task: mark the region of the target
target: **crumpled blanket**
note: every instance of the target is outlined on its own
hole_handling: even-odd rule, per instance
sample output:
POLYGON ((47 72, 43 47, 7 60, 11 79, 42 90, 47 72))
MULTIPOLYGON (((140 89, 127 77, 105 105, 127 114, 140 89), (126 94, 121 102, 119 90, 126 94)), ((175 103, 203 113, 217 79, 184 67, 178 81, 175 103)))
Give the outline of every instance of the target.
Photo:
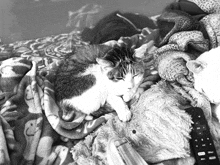
MULTIPOLYGON (((67 53, 72 52, 79 46, 86 45, 80 38, 79 32, 73 31, 71 33, 25 41, 20 41, 5 45, 0 45, 0 104, 1 108, 0 119, 0 164, 16 164, 20 165, 25 164, 58 164, 62 165, 71 164, 78 165, 82 159, 78 161, 73 159, 75 153, 79 157, 85 155, 93 156, 93 151, 88 149, 83 151, 81 143, 92 145, 94 141, 91 139, 94 135, 93 131, 105 126, 105 122, 112 118, 112 114, 102 115, 91 121, 85 121, 80 126, 75 129, 65 129, 69 123, 65 123, 59 119, 59 110, 54 99, 53 80, 58 63, 67 53), (82 152, 73 152, 78 147, 82 152), (86 153, 82 153, 84 151, 89 151, 86 153)), ((148 31, 150 30, 143 29, 141 34, 130 37, 123 37, 117 41, 111 41, 105 44, 113 46, 116 44, 121 45, 126 45, 133 48, 138 55, 144 60, 146 69, 145 78, 141 86, 146 91, 161 78, 172 85, 176 91, 190 101, 192 105, 202 107, 205 112, 209 111, 207 103, 200 100, 195 101, 195 99, 187 93, 183 87, 192 88, 193 83, 193 79, 185 66, 186 61, 197 57, 203 52, 220 45, 219 34, 220 34, 219 25, 220 14, 219 11, 219 3, 213 0, 208 9, 203 5, 203 0, 188 0, 201 9, 202 13, 197 13, 201 16, 191 15, 190 11, 185 11, 183 7, 181 14, 174 11, 166 12, 162 13, 158 20, 162 22, 162 25, 173 21, 173 26, 168 25, 166 30, 161 32, 157 30, 148 31), (174 56, 176 52, 179 56, 174 56), (155 43, 159 41, 158 45, 155 43)), ((214 136, 215 144, 219 144, 220 135, 219 130, 212 130, 212 135, 214 136)), ((138 101, 139 95, 130 103, 134 104, 138 101)), ((102 161, 96 159, 91 161, 97 163, 102 161)), ((217 147, 218 155, 220 150, 218 145, 217 147)), ((98 159, 104 159, 102 154, 98 159)), ((102 145, 102 138, 99 145, 102 145)), ((178 0, 180 2, 185 0, 178 0)), ((160 23, 158 27, 160 30, 160 23)))
MULTIPOLYGON (((178 0, 176 5, 179 7, 174 10, 168 7, 158 18, 159 37, 154 39, 154 44, 152 47, 151 41, 145 40, 144 33, 130 37, 123 37, 116 42, 111 41, 105 44, 113 45, 115 44, 119 45, 124 44, 135 47, 137 45, 141 46, 136 50, 147 59, 153 59, 154 63, 154 66, 158 72, 160 78, 169 83, 177 93, 179 93, 184 98, 189 101, 191 106, 200 107, 203 111, 209 124, 210 129, 219 158, 220 156, 220 124, 211 118, 211 108, 210 104, 206 98, 195 91, 193 91, 193 79, 192 75, 186 67, 186 63, 188 60, 195 59, 202 53, 220 45, 219 34, 220 30, 219 27, 220 18, 219 7, 219 2, 214 0, 208 1, 199 0, 195 1, 178 0), (188 6, 193 7, 189 10, 188 6)), ((118 136, 112 130, 118 131, 118 135, 122 135, 125 127, 120 127, 120 123, 115 122, 111 125, 109 122, 98 130, 102 130, 100 134, 91 134, 83 141, 81 141, 74 146, 72 150, 74 160, 78 162, 78 164, 106 164, 106 146, 110 137, 118 136), (104 137, 99 139, 99 136, 104 137)), ((141 140, 138 138, 140 144, 143 144, 152 138, 150 136, 149 139, 141 140)), ((135 140, 131 138, 130 141, 132 146, 135 146, 135 140)), ((139 128, 138 125, 145 124, 140 121, 133 128, 139 128)), ((150 162, 147 163, 152 163, 151 157, 143 157, 150 162)), ((194 162, 181 162, 184 164, 194 164, 194 162)), ((150 91, 152 87, 144 92, 141 96, 150 91)), ((181 164, 180 162, 178 163, 173 160, 173 164, 181 164)), ((155 155, 154 159, 158 158, 156 153, 155 155)), ((160 144, 155 144, 155 148, 160 144)), ((135 149, 137 151, 142 147, 135 149)), ((151 133, 146 131, 145 134, 151 133)), ((136 133, 141 136, 143 134, 136 133)), ((155 35, 158 32, 154 31, 155 35)), ((142 154, 139 150, 139 154, 142 154)))
POLYGON ((69 130, 62 128, 66 123, 61 122, 59 116, 59 110, 54 99, 53 84, 53 78, 55 75, 56 68, 60 60, 66 54, 73 51, 78 46, 85 44, 76 37, 75 37, 73 41, 72 37, 79 35, 75 33, 73 34, 66 34, 33 40, 17 42, 13 44, 5 45, 1 45, 1 52, 0 73, 1 77, 0 82, 0 95, 1 99, 0 103, 1 109, 0 120, 1 126, 0 147, 1 153, 0 160, 0 164, 67 164, 73 162, 72 157, 69 151, 75 142, 64 143, 61 139, 62 136, 70 138, 81 139, 92 131, 101 124, 107 120, 104 116, 84 123, 77 128, 77 130, 69 130))
MULTIPOLYGON (((74 123, 70 123, 62 121, 59 115, 60 113, 54 97, 53 82, 57 67, 60 61, 67 54, 74 51, 77 47, 82 46, 88 43, 81 41, 79 33, 74 31, 69 34, 63 34, 56 36, 41 38, 35 40, 21 41, 6 45, 0 45, 0 73, 1 77, 0 82, 0 103, 1 109, 0 120, 1 126, 0 132, 2 136, 0 136, 0 147, 1 153, 0 160, 0 164, 43 164, 57 164, 64 165, 74 163, 70 149, 79 141, 88 135, 104 123, 111 117, 108 114, 104 115, 98 115, 94 120, 84 121, 76 128, 72 129, 74 123)), ((149 69, 146 69, 146 83, 145 87, 148 88, 159 78, 157 74, 148 77, 151 73, 149 69)), ((148 62, 146 68, 153 66, 153 62, 148 62)), ((151 40, 154 35, 147 40, 151 40)), ((146 33, 146 37, 150 33, 146 33)))

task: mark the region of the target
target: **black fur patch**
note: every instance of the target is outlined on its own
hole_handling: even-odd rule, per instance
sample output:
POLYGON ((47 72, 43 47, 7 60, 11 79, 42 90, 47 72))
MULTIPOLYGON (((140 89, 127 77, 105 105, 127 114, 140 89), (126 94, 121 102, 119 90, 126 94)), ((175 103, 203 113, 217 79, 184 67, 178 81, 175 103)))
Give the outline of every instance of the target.
POLYGON ((92 64, 96 64, 96 58, 99 57, 103 57, 106 53, 111 48, 107 46, 97 45, 87 45, 89 46, 84 46, 76 50, 75 54, 70 54, 66 56, 67 58, 63 60, 58 69, 56 74, 55 83, 54 81, 55 95, 56 99, 59 103, 62 99, 68 99, 73 97, 74 96, 78 96, 90 88, 96 83, 96 79, 93 75, 89 75, 81 76, 80 74, 84 73, 87 68, 92 64))

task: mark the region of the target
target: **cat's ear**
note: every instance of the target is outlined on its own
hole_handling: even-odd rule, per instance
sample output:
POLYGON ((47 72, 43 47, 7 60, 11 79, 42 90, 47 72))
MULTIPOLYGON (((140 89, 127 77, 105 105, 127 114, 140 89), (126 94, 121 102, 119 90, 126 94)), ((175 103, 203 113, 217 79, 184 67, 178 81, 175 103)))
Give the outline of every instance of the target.
POLYGON ((107 68, 111 68, 112 67, 112 63, 111 62, 100 58, 96 58, 96 62, 103 68, 106 69, 107 68))
POLYGON ((189 70, 190 71, 196 74, 200 73, 206 66, 206 63, 205 63, 201 61, 195 60, 191 60, 187 62, 186 65, 186 66, 189 70))

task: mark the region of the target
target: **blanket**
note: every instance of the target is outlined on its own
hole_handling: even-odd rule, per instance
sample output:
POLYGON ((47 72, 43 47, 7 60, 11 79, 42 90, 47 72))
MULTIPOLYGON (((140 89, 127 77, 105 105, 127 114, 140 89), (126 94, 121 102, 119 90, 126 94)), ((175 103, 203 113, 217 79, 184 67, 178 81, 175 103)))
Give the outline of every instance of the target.
MULTIPOLYGON (((56 71, 60 61, 67 54, 74 51, 78 47, 88 44, 80 39, 80 32, 76 31, 70 32, 72 33, 35 39, 36 40, 19 41, 9 44, 4 44, 0 45, 0 104, 1 108, 0 119, 0 164, 16 164, 20 165, 25 164, 57 164, 61 165, 74 164, 80 164, 81 159, 77 162, 75 149, 79 146, 78 151, 80 151, 81 143, 93 143, 92 137, 94 137, 93 131, 102 130, 105 123, 114 117, 114 114, 101 114, 92 120, 83 122, 77 127, 71 130, 71 126, 78 123, 71 123, 63 122, 59 115, 60 113, 54 97, 53 82, 56 71)), ((202 0, 189 0, 188 2, 197 8, 198 13, 193 14, 184 7, 180 8, 181 12, 177 12, 173 10, 163 12, 158 19, 158 29, 155 30, 143 29, 141 34, 135 35, 131 37, 123 37, 116 41, 111 41, 104 44, 113 46, 116 45, 126 45, 134 49, 138 56, 142 57, 145 64, 145 77, 141 87, 146 91, 161 78, 174 86, 174 88, 189 101, 191 105, 201 107, 206 112, 210 112, 209 104, 203 100, 197 100, 188 95, 187 92, 179 88, 180 85, 185 86, 190 86, 194 80, 184 65, 188 59, 194 59, 204 52, 220 45, 219 36, 219 23, 220 15, 219 11, 220 5, 218 1, 212 0, 208 7, 204 6, 202 0), (167 25, 165 31, 161 31, 163 25, 167 25), (178 56, 170 55, 177 53, 178 56), (176 26, 170 26, 170 23, 176 26), (183 56, 182 52, 185 52, 183 56)), ((219 140, 218 131, 212 130, 212 134, 219 154, 219 140)), ((77 158, 81 155, 93 155, 93 151, 89 149, 77 153, 77 158)), ((91 164, 103 163, 103 157, 93 157, 91 164)), ((138 96, 129 104, 135 104, 138 100, 138 96)), ((179 0, 178 6, 184 5, 183 0, 179 0)), ((112 127, 108 124, 106 127, 112 127)), ((210 114, 206 113, 206 117, 210 114)))
MULTIPOLYGON (((1 164, 56 164, 67 164, 67 162, 72 162, 71 157, 68 151, 70 146, 60 144, 60 135, 54 130, 52 125, 49 123, 51 114, 45 111, 50 106, 51 109, 56 107, 46 104, 47 101, 54 103, 49 99, 54 97, 53 96, 49 82, 47 78, 47 73, 50 69, 53 75, 53 70, 60 58, 63 58, 63 55, 72 50, 72 43, 74 43, 74 47, 76 47, 78 43, 77 37, 73 37, 75 41, 70 37, 77 36, 77 33, 65 34, 37 39, 37 40, 22 41, 7 45, 1 45, 1 86, 1 153, 0 160, 1 164), (58 143, 60 145, 54 145, 54 143, 58 143)), ((54 126, 56 129, 56 121, 54 121, 54 126)))
MULTIPOLYGON (((85 137, 109 119, 109 115, 100 115, 93 120, 89 121, 85 121, 72 130, 73 126, 79 123, 70 122, 72 123, 65 122, 59 117, 60 110, 56 103, 54 96, 53 83, 56 71, 60 61, 70 52, 74 52, 77 47, 88 44, 80 39, 79 32, 74 31, 69 34, 64 34, 42 38, 39 38, 35 40, 21 41, 6 45, 0 45, 1 63, 0 62, 1 77, 0 81, 1 99, 0 103, 1 109, 1 145, 0 143, 1 153, 0 160, 1 164, 66 164, 74 162, 70 150, 77 142, 85 137), (65 137, 72 140, 65 141, 65 137)), ((146 81, 149 87, 158 77, 157 75, 149 77, 146 81)), ((146 75, 151 73, 147 72, 146 75)))

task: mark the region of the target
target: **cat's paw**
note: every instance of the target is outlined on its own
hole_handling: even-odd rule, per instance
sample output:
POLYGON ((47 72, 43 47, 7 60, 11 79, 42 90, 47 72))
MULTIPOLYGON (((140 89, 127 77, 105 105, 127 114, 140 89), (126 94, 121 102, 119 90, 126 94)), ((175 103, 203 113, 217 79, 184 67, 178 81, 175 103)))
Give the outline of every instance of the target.
POLYGON ((125 94, 121 97, 123 98, 124 102, 129 102, 132 98, 134 94, 130 92, 130 93, 125 94))
POLYGON ((93 116, 89 115, 87 115, 86 117, 85 115, 85 120, 89 121, 93 120, 93 116))
POLYGON ((130 110, 125 110, 127 111, 123 111, 123 113, 118 114, 119 119, 124 122, 126 122, 130 120, 132 116, 132 114, 130 110))

